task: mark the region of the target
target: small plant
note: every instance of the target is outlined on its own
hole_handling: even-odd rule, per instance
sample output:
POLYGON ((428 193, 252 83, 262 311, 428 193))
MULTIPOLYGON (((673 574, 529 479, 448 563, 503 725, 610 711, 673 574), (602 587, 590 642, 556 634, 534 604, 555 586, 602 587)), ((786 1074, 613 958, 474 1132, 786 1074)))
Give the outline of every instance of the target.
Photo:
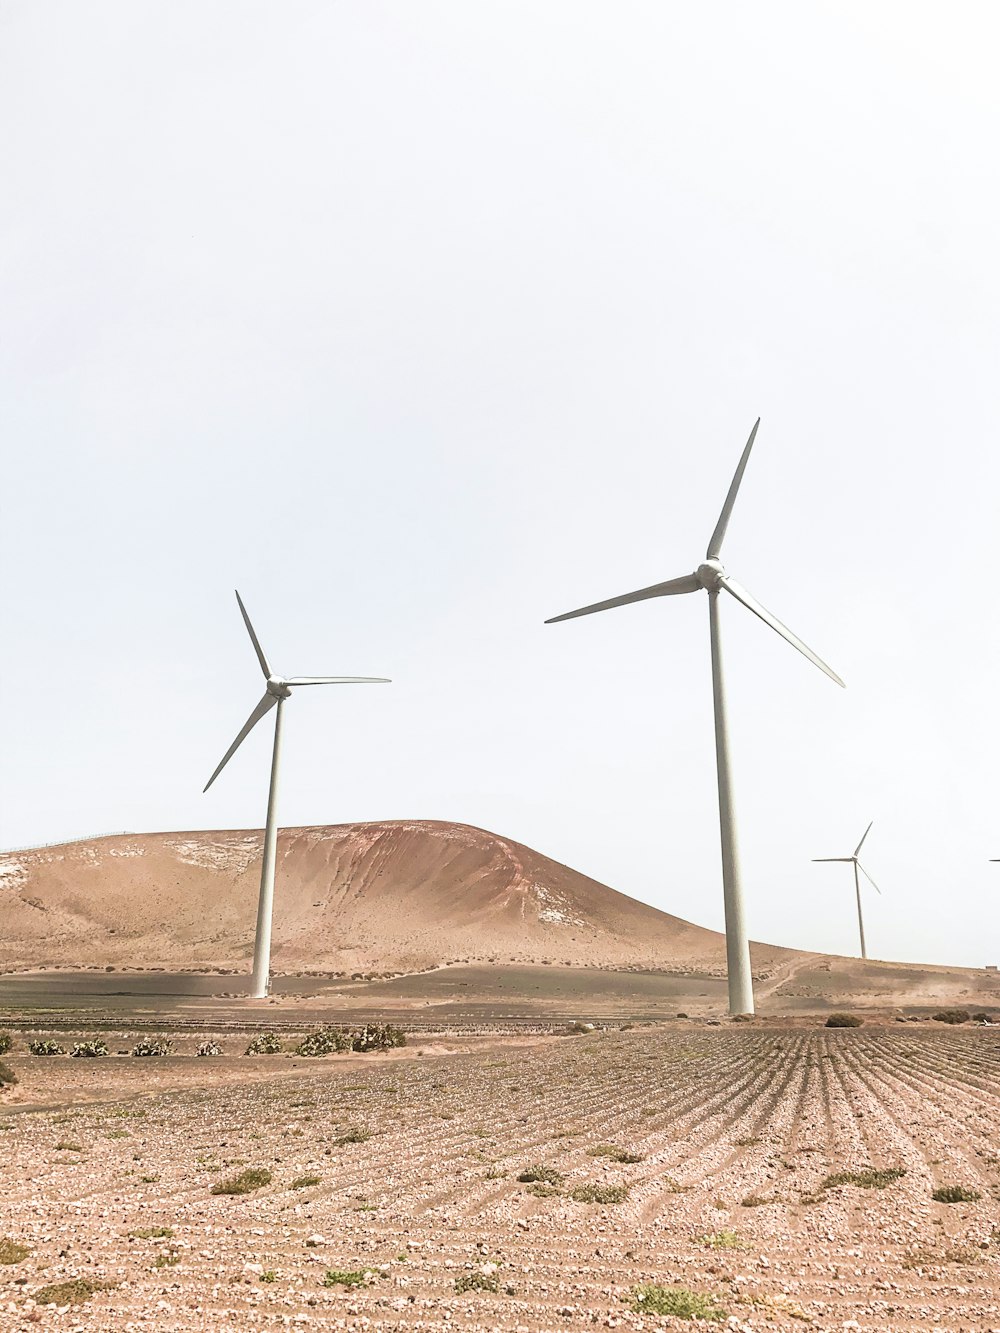
POLYGON ((727 1318, 727 1312, 719 1307, 714 1297, 694 1292, 678 1287, 666 1287, 656 1284, 644 1284, 633 1288, 633 1309, 639 1313, 670 1315, 687 1319, 700 1319, 713 1322, 721 1322, 727 1318))
POLYGON ((246 1048, 245 1055, 276 1054, 281 1052, 281 1042, 274 1032, 268 1032, 254 1037, 246 1048))
POLYGON ((66 1050, 54 1040, 50 1039, 37 1039, 30 1042, 28 1046, 29 1053, 33 1056, 49 1056, 64 1055, 66 1050))
POLYGON ((81 1304, 90 1298, 95 1292, 108 1289, 110 1284, 101 1283, 80 1278, 46 1286, 33 1293, 36 1305, 66 1305, 81 1304))
POLYGON ((644 1160, 644 1155, 632 1152, 613 1145, 600 1144, 587 1150, 589 1157, 606 1157, 616 1162, 624 1164, 635 1164, 644 1160))
POLYGON ((174 1233, 172 1227, 156 1226, 155 1227, 133 1230, 128 1233, 129 1238, 145 1240, 152 1239, 169 1239, 173 1237, 174 1233))
POLYGON ((970 1021, 970 1014, 967 1010, 956 1008, 950 1008, 938 1011, 932 1015, 933 1020, 951 1025, 959 1025, 970 1021))
POLYGON ((210 1192, 214 1195, 241 1195, 249 1193, 271 1183, 272 1177, 270 1170, 262 1168, 249 1168, 236 1175, 213 1185, 210 1192))
POLYGON ((153 1265, 157 1268, 169 1267, 176 1266, 180 1261, 180 1254, 175 1251, 171 1251, 157 1255, 153 1265))
POLYGON ((94 1058, 107 1056, 109 1053, 107 1045, 102 1037, 75 1043, 70 1053, 73 1058, 94 1058))
POLYGON ((390 1024, 381 1024, 375 1023, 366 1025, 361 1030, 352 1034, 350 1039, 351 1049, 357 1052, 366 1052, 406 1046, 406 1037, 403 1030, 390 1024))
POLYGON ((4 1062, 0 1060, 0 1091, 7 1087, 16 1085, 19 1081, 17 1076, 13 1070, 4 1062))
POLYGON ((455 1279, 454 1285, 456 1293, 461 1294, 470 1291, 478 1291, 499 1292, 499 1279, 496 1273, 471 1272, 461 1275, 455 1279))
POLYGON ((551 1185, 558 1186, 563 1183, 564 1176, 552 1167, 545 1165, 535 1165, 524 1168, 518 1175, 517 1180, 522 1183, 534 1183, 538 1182, 551 1185))
POLYGON ((714 1250, 745 1250, 750 1248, 734 1230, 722 1230, 717 1232, 704 1235, 700 1238, 701 1243, 714 1250))
POLYGON ((338 1137, 335 1141, 336 1146, 340 1147, 349 1144, 366 1142, 370 1136, 366 1130, 356 1127, 352 1127, 343 1134, 338 1137))
POLYGON ((158 1057, 170 1055, 172 1049, 172 1041, 164 1038, 142 1038, 133 1047, 131 1053, 133 1057, 158 1057))
POLYGON ((139 1176, 142 1184, 150 1184, 159 1182, 160 1178, 160 1174, 148 1174, 139 1176))
POLYGON ((734 1014, 731 1020, 735 1023, 748 1023, 753 1021, 754 1015, 747 1013, 734 1014))
POLYGON ((316 1185, 321 1183, 321 1177, 317 1175, 303 1175, 292 1182, 290 1188, 298 1190, 316 1185))
POLYGON ((216 1042, 209 1040, 205 1040, 200 1043, 196 1053, 198 1057, 217 1057, 223 1054, 222 1047, 216 1042))
POLYGON ((603 1204, 617 1204, 623 1202, 628 1195, 630 1186, 626 1185, 603 1185, 588 1183, 572 1189, 570 1197, 577 1202, 603 1204))
POLYGON ((819 1184, 817 1192, 845 1185, 849 1185, 867 1189, 883 1189, 905 1175, 905 1168, 890 1168, 882 1170, 870 1168, 859 1172, 843 1172, 829 1175, 819 1184))
POLYGON ((326 1287, 340 1286, 354 1287, 366 1284, 374 1280, 374 1272, 367 1270, 327 1270, 322 1283, 326 1287))
POLYGON ((78 1153, 83 1152, 83 1148, 80 1144, 70 1141, 61 1141, 55 1145, 55 1151, 66 1151, 78 1153))
POLYGON ((931 1197, 935 1201, 950 1204, 964 1202, 976 1202, 982 1198, 980 1191, 956 1185, 938 1187, 933 1192, 931 1197))
POLYGON ((773 1198, 770 1198, 751 1193, 744 1197, 741 1201, 740 1207, 751 1208, 764 1206, 777 1201, 773 1198))
POLYGON ((22 1262, 31 1252, 30 1248, 8 1238, 0 1237, 0 1265, 13 1265, 22 1262))
POLYGON ((295 1047, 295 1054, 306 1057, 317 1057, 346 1050, 351 1046, 351 1040, 346 1033, 339 1029, 327 1027, 309 1034, 295 1047))
POLYGON ((561 1192, 559 1188, 555 1186, 541 1182, 533 1182, 528 1185, 526 1192, 534 1197, 545 1198, 558 1196, 561 1192))
POLYGON ((827 1019, 825 1025, 828 1028, 857 1028, 863 1025, 863 1020, 853 1014, 841 1012, 831 1013, 827 1019))
POLYGON ((270 1269, 263 1271, 260 1276, 260 1281, 268 1284, 276 1282, 278 1279, 278 1274, 276 1270, 270 1269))
POLYGON ((5 1031, 0 1031, 0 1055, 8 1053, 12 1049, 13 1041, 10 1033, 5 1031))

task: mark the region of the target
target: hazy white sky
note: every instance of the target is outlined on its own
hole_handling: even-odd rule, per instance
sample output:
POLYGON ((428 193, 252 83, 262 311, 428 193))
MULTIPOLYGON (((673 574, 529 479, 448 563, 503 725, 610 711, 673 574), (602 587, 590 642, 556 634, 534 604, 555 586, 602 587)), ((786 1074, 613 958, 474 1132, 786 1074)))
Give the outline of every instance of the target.
POLYGON ((689 571, 700 561, 753 418, 763 420, 724 552, 727 567, 847 679, 843 692, 732 600, 724 608, 737 804, 752 935, 801 948, 857 950, 849 868, 810 865, 811 856, 849 854, 870 819, 867 933, 873 956, 976 964, 1000 960, 1000 788, 998 449, 1000 17, 992 4, 374 3, 0 3, 0 358, 4 692, 0 846, 101 831, 260 826, 265 808, 270 720, 256 731, 207 796, 201 788, 262 690, 231 589, 239 587, 275 667, 288 673, 390 674, 393 686, 300 691, 288 706, 280 820, 288 825, 417 816, 467 821, 523 841, 623 891, 707 926, 723 925, 705 596, 655 601, 552 627, 546 616, 689 571))

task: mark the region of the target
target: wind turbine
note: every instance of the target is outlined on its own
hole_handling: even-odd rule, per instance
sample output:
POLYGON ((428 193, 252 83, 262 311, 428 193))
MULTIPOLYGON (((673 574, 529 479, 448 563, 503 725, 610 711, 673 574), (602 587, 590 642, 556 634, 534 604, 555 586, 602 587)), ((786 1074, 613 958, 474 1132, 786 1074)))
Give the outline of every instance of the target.
POLYGON ((216 768, 203 790, 207 791, 252 729, 272 708, 276 709, 274 737, 264 843, 262 872, 257 914, 251 994, 253 998, 266 998, 270 985, 270 951, 276 851, 276 808, 283 706, 293 687, 327 684, 372 683, 389 683, 388 678, 346 677, 311 677, 285 678, 273 672, 263 651, 238 591, 236 595, 240 610, 266 681, 266 691, 216 768))
POLYGON ((842 687, 842 679, 747 591, 727 574, 719 558, 736 498, 760 422, 758 417, 747 441, 702 564, 692 573, 572 611, 545 621, 550 624, 647 599, 705 590, 709 596, 710 633, 726 935, 729 1006, 731 1013, 754 1013, 754 1005, 749 948, 740 876, 735 815, 733 802, 721 648, 719 593, 722 589, 743 604, 842 687))
POLYGON ((861 871, 881 896, 881 891, 873 879, 860 863, 858 856, 872 826, 873 820, 869 825, 852 855, 847 857, 829 858, 813 858, 814 863, 853 863, 861 952, 861 958, 867 959, 861 900, 860 895, 860 886, 858 872, 861 871))

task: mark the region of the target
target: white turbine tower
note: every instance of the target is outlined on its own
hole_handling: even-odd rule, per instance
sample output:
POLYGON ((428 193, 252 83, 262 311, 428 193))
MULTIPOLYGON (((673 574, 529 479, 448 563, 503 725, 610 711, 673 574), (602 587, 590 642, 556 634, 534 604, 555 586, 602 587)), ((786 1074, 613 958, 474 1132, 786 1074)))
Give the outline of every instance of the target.
POLYGON ((859 854, 873 824, 872 820, 852 855, 847 857, 827 858, 813 858, 814 863, 849 863, 853 865, 861 952, 861 958, 867 959, 866 946, 860 892, 859 869, 881 896, 881 891, 873 879, 859 862, 859 854))
POLYGON ((751 432, 737 468, 703 561, 693 573, 572 611, 545 621, 550 624, 647 599, 705 590, 709 596, 711 650, 726 934, 729 1006, 731 1013, 753 1013, 754 1007, 749 948, 740 877, 735 816, 733 803, 720 636, 719 593, 722 589, 744 605, 841 686, 845 683, 810 649, 727 574, 719 559, 730 518, 759 424, 759 417, 751 432))
POLYGON ((271 936, 277 833, 276 808, 283 705, 294 687, 311 685, 361 683, 389 683, 388 678, 346 677, 315 677, 283 678, 273 672, 262 649, 238 591, 236 595, 240 610, 266 681, 265 693, 204 787, 206 792, 253 728, 272 708, 276 708, 275 727, 264 843, 262 872, 257 917, 251 994, 253 998, 264 998, 269 992, 271 936))

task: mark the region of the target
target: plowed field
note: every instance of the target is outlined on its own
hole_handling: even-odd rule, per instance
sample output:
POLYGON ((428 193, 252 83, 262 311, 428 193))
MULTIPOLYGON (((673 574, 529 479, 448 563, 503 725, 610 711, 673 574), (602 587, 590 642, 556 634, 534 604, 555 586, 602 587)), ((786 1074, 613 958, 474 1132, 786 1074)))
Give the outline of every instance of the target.
POLYGON ((21 1107, 0 1102, 0 1236, 30 1249, 20 1262, 0 1265, 0 1329, 445 1328, 532 1330, 587 1326, 692 1328, 682 1315, 650 1313, 650 1302, 698 1309, 724 1326, 755 1329, 1000 1330, 1000 1034, 992 1030, 718 1028, 692 1025, 605 1031, 582 1036, 410 1046, 395 1057, 255 1058, 72 1061, 6 1057, 21 1076, 21 1107), (80 1278, 106 1286, 66 1309, 34 1303, 42 1288, 80 1278), (271 1181, 243 1195, 212 1194, 212 1186, 250 1168, 267 1169, 271 1181), (949 1186, 977 1197, 948 1204, 931 1196, 949 1186), (329 1275, 357 1275, 351 1286, 329 1275))

